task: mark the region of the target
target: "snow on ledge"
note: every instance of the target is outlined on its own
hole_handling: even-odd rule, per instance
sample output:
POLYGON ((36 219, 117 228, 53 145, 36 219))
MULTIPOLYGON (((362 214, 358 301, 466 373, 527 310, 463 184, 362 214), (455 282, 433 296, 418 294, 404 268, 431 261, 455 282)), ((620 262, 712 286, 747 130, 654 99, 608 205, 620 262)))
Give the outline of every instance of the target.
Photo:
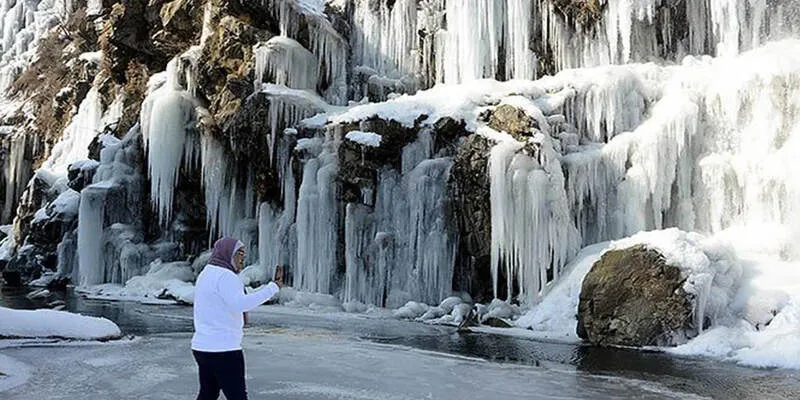
POLYGON ((345 137, 347 139, 362 145, 372 147, 380 147, 382 136, 376 133, 372 132, 352 131, 347 133, 345 137))
POLYGON ((107 319, 84 316, 67 312, 50 310, 17 310, 0 307, 0 338, 57 338, 87 340, 106 340, 117 339, 121 337, 121 331, 115 323, 107 319))

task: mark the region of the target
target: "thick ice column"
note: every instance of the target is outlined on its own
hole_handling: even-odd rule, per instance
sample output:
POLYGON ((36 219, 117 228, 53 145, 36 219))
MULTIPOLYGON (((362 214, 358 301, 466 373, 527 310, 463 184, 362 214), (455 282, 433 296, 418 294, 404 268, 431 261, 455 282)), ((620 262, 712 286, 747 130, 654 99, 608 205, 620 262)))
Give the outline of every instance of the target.
POLYGON ((336 270, 338 257, 336 253, 339 222, 335 178, 338 169, 335 153, 329 153, 326 149, 319 157, 306 161, 303 170, 303 177, 298 202, 296 229, 297 233, 297 270, 295 285, 300 289, 323 293, 331 293, 333 279, 336 270))
POLYGON ((445 158, 422 161, 408 176, 409 219, 410 229, 406 240, 409 245, 409 255, 414 264, 420 300, 430 304, 436 304, 451 294, 456 248, 458 238, 447 212, 447 186, 452 160, 445 158))
POLYGON ((259 207, 258 220, 258 248, 259 264, 267 270, 268 277, 273 275, 275 266, 283 264, 279 255, 282 248, 282 244, 278 236, 278 231, 279 219, 281 214, 268 203, 262 203, 259 207))
MULTIPOLYGON (((174 190, 187 147, 187 130, 194 119, 194 105, 188 93, 180 88, 178 63, 181 59, 177 58, 170 61, 166 75, 166 82, 147 96, 142 107, 140 121, 148 158, 148 169, 151 181, 151 199, 159 215, 159 221, 162 225, 171 222, 174 190)), ((188 158, 192 159, 194 146, 188 146, 190 153, 188 158)))
POLYGON ((285 151, 279 152, 279 170, 281 171, 283 199, 283 208, 279 209, 267 203, 260 203, 258 211, 258 238, 259 264, 265 268, 268 274, 273 274, 276 265, 293 266, 297 264, 291 261, 297 256, 297 250, 295 233, 293 227, 295 220, 295 212, 297 208, 297 197, 294 172, 291 166, 292 160, 287 148, 280 147, 285 151))
POLYGON ((505 48, 507 53, 505 62, 506 68, 506 77, 510 79, 535 79, 537 71, 537 55, 531 50, 532 24, 536 17, 533 15, 534 7, 534 0, 507 0, 507 14, 505 41, 505 48))
POLYGON ((368 207, 358 204, 351 203, 346 206, 345 223, 345 262, 346 268, 344 302, 360 302, 368 304, 383 305, 383 297, 386 292, 388 282, 384 271, 376 269, 372 255, 375 250, 371 244, 375 235, 375 227, 372 221, 372 216, 368 207))
POLYGON ((448 0, 446 11, 448 24, 444 75, 444 83, 458 83, 471 81, 487 77, 493 79, 496 75, 500 56, 499 52, 502 44, 505 18, 504 0, 477 0, 466 2, 455 0, 448 0))
POLYGON ((104 248, 103 239, 105 200, 109 187, 101 184, 95 184, 85 188, 81 193, 78 222, 78 236, 77 240, 78 252, 78 282, 80 286, 87 286, 105 283, 105 269, 103 253, 104 248))

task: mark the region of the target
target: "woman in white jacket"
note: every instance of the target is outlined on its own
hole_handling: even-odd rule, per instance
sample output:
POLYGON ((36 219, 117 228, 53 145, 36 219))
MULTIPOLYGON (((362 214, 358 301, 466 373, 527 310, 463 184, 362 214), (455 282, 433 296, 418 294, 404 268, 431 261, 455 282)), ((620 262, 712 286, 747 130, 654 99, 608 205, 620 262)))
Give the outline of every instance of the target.
POLYGON ((192 351, 199 368, 200 391, 197 400, 218 399, 220 389, 228 400, 242 400, 247 399, 245 379, 245 365, 241 345, 245 312, 254 309, 274 296, 282 285, 282 269, 276 269, 274 281, 254 293, 245 294, 243 284, 237 275, 241 270, 245 259, 244 244, 234 238, 222 238, 215 243, 212 256, 197 279, 195 287, 194 310, 194 334, 191 344, 192 351))

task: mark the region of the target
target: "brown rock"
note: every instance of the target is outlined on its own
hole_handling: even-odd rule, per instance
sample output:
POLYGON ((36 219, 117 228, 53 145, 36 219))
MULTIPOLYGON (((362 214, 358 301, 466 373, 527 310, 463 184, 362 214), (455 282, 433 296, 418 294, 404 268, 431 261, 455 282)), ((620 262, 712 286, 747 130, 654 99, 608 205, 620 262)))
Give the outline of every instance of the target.
POLYGON ((594 265, 583 281, 579 304, 577 334, 593 344, 633 346, 674 345, 693 333, 691 316, 692 306, 689 295, 682 289, 684 280, 678 267, 668 265, 659 252, 640 246, 625 249, 609 251, 594 265))
POLYGON ((552 0, 555 7, 564 15, 567 20, 574 21, 585 27, 590 27, 602 19, 602 13, 606 3, 599 0, 552 0))
POLYGON ((156 47, 160 52, 173 55, 185 50, 199 41, 202 30, 202 23, 204 2, 199 0, 174 0, 164 4, 161 8, 159 15, 162 28, 153 35, 153 40, 156 47))
POLYGON ((503 131, 515 137, 531 136, 532 132, 532 128, 536 128, 537 125, 534 119, 526 114, 523 110, 513 106, 503 104, 494 109, 489 120, 489 126, 498 131, 503 131))

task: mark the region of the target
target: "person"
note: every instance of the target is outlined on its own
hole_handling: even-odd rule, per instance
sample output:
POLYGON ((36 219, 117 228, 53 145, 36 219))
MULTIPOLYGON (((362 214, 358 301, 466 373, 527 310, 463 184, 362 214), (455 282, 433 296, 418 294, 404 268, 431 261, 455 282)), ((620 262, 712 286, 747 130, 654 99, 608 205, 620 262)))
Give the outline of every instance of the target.
POLYGON ((210 259, 196 280, 194 306, 194 333, 191 343, 192 354, 198 365, 200 388, 197 400, 217 399, 221 390, 228 400, 240 400, 247 399, 245 376, 245 364, 241 344, 243 335, 244 313, 257 307, 267 301, 278 293, 283 284, 283 269, 276 269, 273 282, 250 294, 245 293, 243 284, 237 275, 241 270, 245 260, 244 246, 242 242, 232 238, 225 237, 216 242, 210 259))

